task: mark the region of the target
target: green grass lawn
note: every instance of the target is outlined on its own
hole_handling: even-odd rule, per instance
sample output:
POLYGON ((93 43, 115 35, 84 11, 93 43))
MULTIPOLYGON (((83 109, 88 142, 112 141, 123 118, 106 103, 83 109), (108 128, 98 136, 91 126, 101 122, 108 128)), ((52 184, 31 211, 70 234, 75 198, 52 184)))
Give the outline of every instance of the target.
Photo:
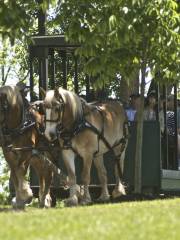
POLYGON ((26 240, 24 239, 51 240, 63 239, 72 240, 76 239, 79 240, 89 239, 104 240, 119 239, 123 240, 132 239, 154 240, 152 239, 164 240, 171 239, 169 240, 180 239, 180 199, 171 199, 169 200, 143 201, 135 202, 125 202, 116 204, 96 205, 86 207, 66 208, 59 207, 52 209, 42 209, 27 207, 25 211, 13 211, 10 209, 5 210, 1 205, 0 208, 0 240, 26 240))

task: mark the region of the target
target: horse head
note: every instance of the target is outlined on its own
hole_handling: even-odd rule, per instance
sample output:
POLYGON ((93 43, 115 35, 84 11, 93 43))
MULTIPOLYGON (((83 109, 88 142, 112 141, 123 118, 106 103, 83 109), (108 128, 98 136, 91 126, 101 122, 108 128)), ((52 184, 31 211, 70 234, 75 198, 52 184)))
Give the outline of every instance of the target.
POLYGON ((49 141, 54 141, 57 137, 57 131, 63 131, 70 132, 73 127, 74 127, 75 123, 81 119, 82 117, 82 104, 80 98, 74 93, 66 90, 62 88, 56 88, 55 90, 51 90, 47 91, 44 101, 45 109, 46 109, 45 120, 45 124, 46 126, 45 131, 45 135, 49 141))
POLYGON ((1 127, 11 128, 9 129, 17 128, 20 124, 22 119, 23 109, 23 100, 19 90, 17 87, 5 86, 4 86, 0 88, 0 123, 1 127))
POLYGON ((31 104, 29 110, 30 112, 33 116, 35 120, 36 126, 36 127, 42 135, 43 133, 44 135, 45 127, 45 111, 43 101, 39 100, 41 101, 36 101, 32 103, 31 104))

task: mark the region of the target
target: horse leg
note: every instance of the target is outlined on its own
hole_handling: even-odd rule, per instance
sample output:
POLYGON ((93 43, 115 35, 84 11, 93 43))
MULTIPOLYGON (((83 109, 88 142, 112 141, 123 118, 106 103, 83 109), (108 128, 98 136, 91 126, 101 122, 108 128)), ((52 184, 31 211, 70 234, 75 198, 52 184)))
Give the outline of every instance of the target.
POLYGON ((94 159, 94 163, 97 170, 98 176, 101 186, 101 194, 99 198, 97 200, 100 202, 104 202, 109 201, 110 196, 109 193, 107 185, 107 173, 106 169, 104 165, 104 162, 103 155, 99 156, 96 156, 94 159))
POLYGON ((68 173, 69 181, 69 189, 70 193, 69 194, 69 198, 64 201, 66 206, 77 206, 78 204, 78 198, 77 187, 76 180, 75 167, 74 158, 75 160, 75 155, 73 151, 71 150, 63 150, 62 153, 63 159, 68 173))
POLYGON ((26 203, 30 203, 32 199, 33 195, 28 182, 25 179, 25 178, 29 164, 26 160, 26 162, 20 162, 20 159, 16 159, 17 157, 14 153, 10 152, 9 153, 5 153, 5 157, 10 167, 11 171, 11 175, 15 189, 16 193, 16 197, 12 199, 12 206, 15 208, 24 208, 26 203))
POLYGON ((18 153, 10 151, 6 151, 3 149, 4 156, 10 168, 11 172, 11 176, 15 190, 16 195, 12 200, 12 206, 15 208, 24 208, 26 203, 29 203, 32 199, 33 194, 28 183, 25 179, 25 176, 27 172, 27 169, 29 165, 28 161, 22 161, 22 153, 18 153))
POLYGON ((44 186, 44 190, 42 194, 41 193, 40 203, 39 201, 39 206, 43 208, 45 207, 46 208, 50 208, 52 204, 52 201, 50 193, 50 186, 52 182, 52 175, 53 175, 51 170, 46 169, 46 172, 44 176, 43 177, 44 182, 45 182, 44 186))
POLYGON ((121 181, 122 174, 124 167, 124 160, 125 156, 125 152, 124 150, 121 154, 121 146, 118 150, 118 153, 116 150, 117 156, 120 154, 119 162, 115 163, 115 173, 116 185, 112 193, 112 197, 115 198, 120 197, 118 196, 126 195, 125 189, 124 186, 121 181), (117 165, 118 163, 119 165, 119 166, 117 165))
POLYGON ((35 170, 39 180, 39 206, 42 208, 47 208, 51 207, 52 199, 51 201, 50 190, 50 186, 52 182, 52 172, 48 167, 46 163, 47 162, 42 162, 40 158, 39 160, 39 157, 35 156, 31 158, 31 165, 34 169, 35 170))
POLYGON ((15 173, 17 181, 18 181, 18 185, 15 184, 16 196, 12 201, 12 204, 14 208, 24 208, 26 204, 31 202, 33 195, 32 190, 30 188, 29 183, 25 180, 25 176, 27 172, 27 166, 19 166, 18 168, 14 169, 13 173, 14 172, 15 173))
POLYGON ((81 176, 81 179, 84 187, 83 191, 84 189, 83 195, 81 199, 81 204, 84 205, 90 204, 92 201, 91 202, 91 197, 89 192, 90 176, 90 172, 92 164, 92 159, 93 159, 92 155, 85 155, 85 153, 83 157, 82 155, 83 161, 83 168, 81 176))
POLYGON ((40 184, 39 199, 39 207, 44 208, 50 208, 52 203, 52 201, 50 193, 50 187, 52 180, 52 172, 50 172, 46 175, 42 176, 40 176, 39 180, 40 184))

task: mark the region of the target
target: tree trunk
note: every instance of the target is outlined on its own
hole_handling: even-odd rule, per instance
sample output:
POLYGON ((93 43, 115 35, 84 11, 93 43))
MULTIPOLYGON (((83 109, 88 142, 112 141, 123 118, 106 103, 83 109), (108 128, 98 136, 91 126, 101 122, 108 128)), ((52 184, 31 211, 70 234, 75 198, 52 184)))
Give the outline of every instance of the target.
POLYGON ((122 77, 120 83, 120 92, 121 100, 125 103, 127 103, 129 99, 129 94, 130 96, 129 91, 129 87, 127 82, 125 78, 124 80, 124 77, 122 77))
POLYGON ((138 110, 137 121, 137 127, 136 144, 135 163, 135 183, 134 192, 137 193, 141 193, 142 187, 142 152, 143 134, 143 119, 144 105, 144 101, 145 83, 146 63, 146 59, 144 59, 141 66, 141 84, 140 109, 138 110))
POLYGON ((132 81, 130 81, 130 94, 137 93, 139 93, 139 69, 137 69, 137 71, 133 77, 132 81))

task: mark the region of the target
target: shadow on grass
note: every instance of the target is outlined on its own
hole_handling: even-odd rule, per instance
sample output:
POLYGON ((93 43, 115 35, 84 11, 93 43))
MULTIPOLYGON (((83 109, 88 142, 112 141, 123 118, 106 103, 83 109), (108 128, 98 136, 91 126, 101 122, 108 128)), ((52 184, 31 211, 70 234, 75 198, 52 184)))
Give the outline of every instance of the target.
POLYGON ((113 204, 114 203, 131 202, 138 201, 150 201, 157 200, 170 199, 180 197, 180 195, 164 194, 151 195, 141 194, 129 194, 127 195, 122 196, 115 198, 117 199, 113 199, 112 196, 109 201, 104 202, 100 202, 95 199, 93 199, 93 203, 97 204, 101 204, 105 203, 103 204, 109 203, 113 204))
POLYGON ((21 212, 25 210, 22 209, 16 209, 9 206, 5 207, 4 206, 0 206, 0 213, 5 212, 18 212, 22 211, 21 212))
POLYGON ((122 196, 116 199, 111 199, 111 203, 124 202, 141 201, 151 201, 155 200, 170 199, 174 198, 179 197, 179 195, 167 194, 148 195, 144 194, 131 194, 123 196, 122 196))

